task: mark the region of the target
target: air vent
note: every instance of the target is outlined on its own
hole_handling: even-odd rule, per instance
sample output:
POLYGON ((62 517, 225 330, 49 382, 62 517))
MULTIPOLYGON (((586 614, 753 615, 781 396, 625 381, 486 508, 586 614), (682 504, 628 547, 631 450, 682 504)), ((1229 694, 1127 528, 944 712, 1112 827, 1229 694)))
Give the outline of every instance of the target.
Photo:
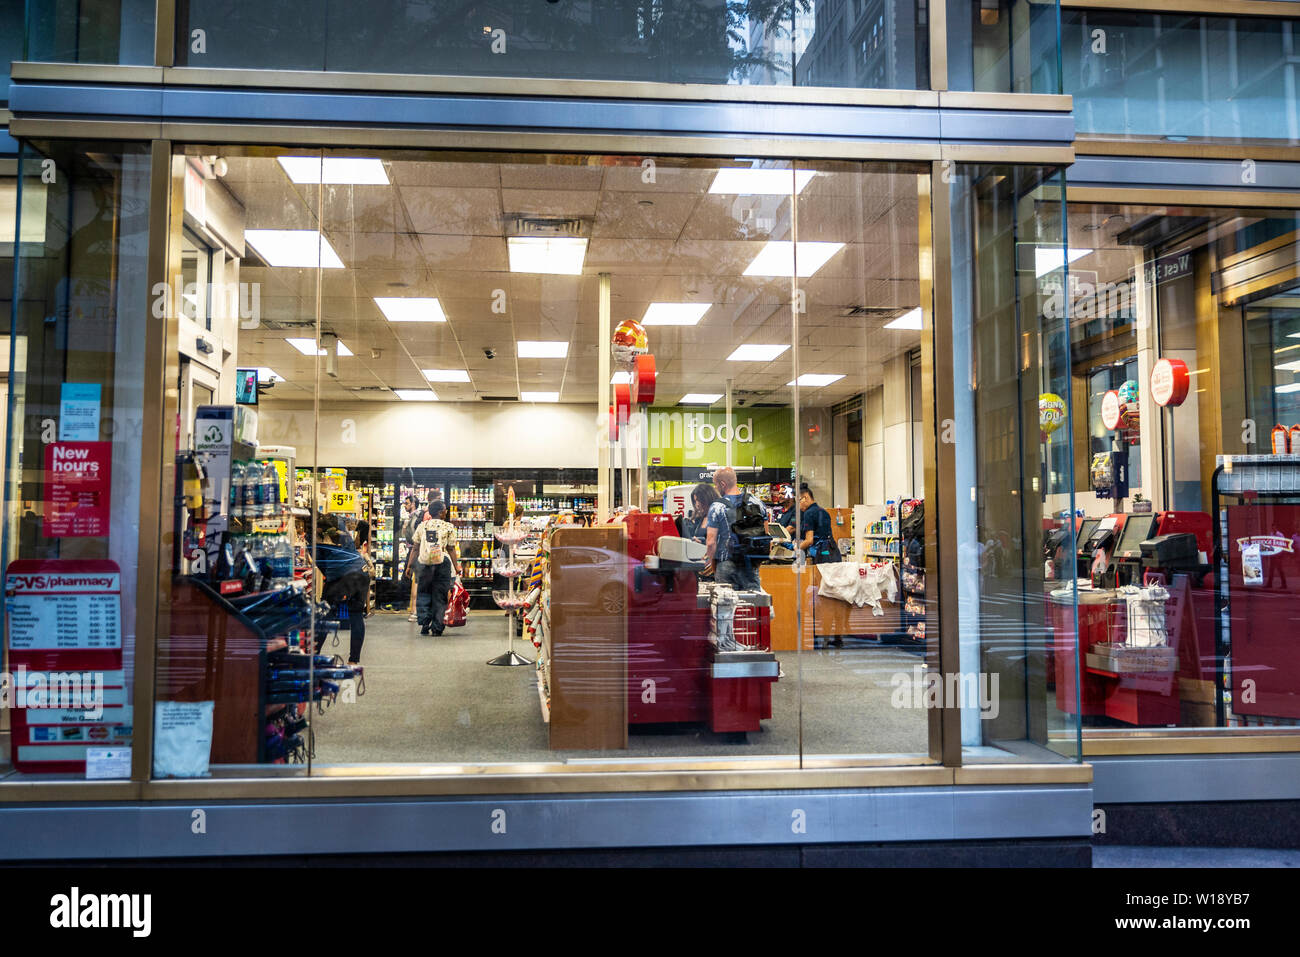
POLYGON ((313 329, 315 326, 315 319, 293 320, 279 320, 262 318, 259 322, 262 328, 273 330, 300 329, 313 329))
POLYGON ((898 307, 871 307, 856 305, 844 309, 840 316, 844 318, 876 318, 887 317, 891 319, 896 317, 900 311, 898 307))
POLYGON ((518 397, 514 395, 494 396, 482 395, 480 399, 486 402, 518 402, 518 397))
POLYGON ((506 219, 510 225, 510 234, 519 237, 583 237, 588 235, 589 222, 582 218, 539 217, 521 213, 506 214, 506 219))
POLYGON ((361 386, 359 387, 351 387, 349 391, 366 393, 381 392, 387 393, 391 391, 387 386, 361 386))

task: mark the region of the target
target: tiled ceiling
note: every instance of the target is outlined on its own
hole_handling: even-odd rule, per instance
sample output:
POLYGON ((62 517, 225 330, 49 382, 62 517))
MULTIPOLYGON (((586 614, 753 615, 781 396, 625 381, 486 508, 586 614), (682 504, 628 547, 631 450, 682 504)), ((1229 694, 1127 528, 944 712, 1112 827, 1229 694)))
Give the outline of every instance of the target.
POLYGON ((801 280, 808 308, 799 318, 799 372, 844 374, 831 386, 801 393, 804 403, 831 404, 880 384, 882 361, 918 345, 918 332, 882 330, 883 324, 919 304, 916 174, 891 167, 820 169, 792 206, 788 196, 710 195, 717 166, 659 161, 650 184, 638 160, 615 166, 571 165, 573 157, 512 158, 514 162, 467 162, 404 158, 383 159, 390 186, 294 185, 273 157, 228 156, 224 182, 246 210, 246 229, 321 229, 346 268, 317 270, 269 267, 246 259, 239 280, 261 283, 262 325, 240 333, 239 365, 269 367, 285 378, 266 398, 305 399, 318 387, 321 400, 394 400, 391 390, 429 388, 421 369, 465 369, 471 382, 433 384, 440 400, 465 401, 529 391, 559 391, 563 402, 594 402, 597 398, 599 273, 611 275, 613 321, 641 318, 653 301, 710 303, 710 308, 697 326, 647 328, 659 372, 658 401, 671 404, 688 392, 725 392, 727 379, 757 402, 789 402, 793 352, 767 363, 729 362, 726 357, 741 343, 790 343, 791 280, 744 277, 743 273, 769 239, 846 243, 814 276, 801 280), (581 277, 510 273, 506 241, 518 217, 580 219, 590 240, 581 277), (318 294, 322 332, 335 333, 355 355, 338 360, 338 377, 330 377, 282 340, 313 335, 318 294), (389 323, 373 297, 438 297, 447 323, 389 323), (566 359, 518 359, 517 340, 560 340, 570 343, 566 359), (492 311, 504 290, 505 313, 492 311))

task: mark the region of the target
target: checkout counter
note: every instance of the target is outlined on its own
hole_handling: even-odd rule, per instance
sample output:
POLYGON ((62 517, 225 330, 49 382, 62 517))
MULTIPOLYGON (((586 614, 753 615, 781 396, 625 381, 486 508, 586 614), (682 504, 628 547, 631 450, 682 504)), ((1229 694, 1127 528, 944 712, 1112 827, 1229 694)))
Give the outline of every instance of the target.
POLYGON ((1071 590, 1068 578, 1048 583, 1048 613, 1053 635, 1051 661, 1059 710, 1144 726, 1213 724, 1213 678, 1214 672, 1212 583, 1207 557, 1212 551, 1210 517, 1203 512, 1168 511, 1155 514, 1118 513, 1099 519, 1086 519, 1078 524, 1076 566, 1079 591, 1077 648, 1072 649, 1074 628, 1071 590), (1100 562, 1094 562, 1099 549, 1105 554, 1104 572, 1100 562))
POLYGON ((770 645, 770 595, 702 585, 703 546, 680 537, 671 516, 633 512, 621 524, 556 530, 551 549, 551 632, 546 657, 549 668, 551 747, 557 749, 626 748, 628 726, 703 722, 715 733, 759 731, 763 720, 771 717, 771 690, 781 671, 770 645), (592 587, 613 590, 584 571, 615 552, 621 561, 622 610, 614 611, 618 603, 593 601, 592 587))

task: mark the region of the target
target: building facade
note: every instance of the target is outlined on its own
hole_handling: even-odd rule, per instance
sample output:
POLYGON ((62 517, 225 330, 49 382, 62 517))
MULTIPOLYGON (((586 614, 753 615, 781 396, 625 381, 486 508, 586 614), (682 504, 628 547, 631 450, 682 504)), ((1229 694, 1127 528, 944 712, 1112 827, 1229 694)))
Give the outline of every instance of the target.
POLYGON ((1280 0, 1136 5, 1012 0, 477 4, 299 2, 28 3, 0 8, 0 310, 6 319, 4 522, 6 707, 0 722, 0 858, 38 860, 320 853, 708 852, 766 862, 845 852, 859 859, 1087 864, 1093 841, 1295 844, 1295 832, 1258 823, 1296 813, 1300 775, 1300 422, 1300 122, 1296 80, 1300 6, 1280 0), (731 629, 728 593, 695 591, 726 559, 697 490, 730 470, 809 551, 795 561, 765 539, 731 629), (406 551, 405 499, 442 504, 460 539, 453 568, 470 599, 468 625, 421 644, 421 548, 406 551), (835 598, 830 549, 860 568, 862 598, 835 598), (697 522, 702 549, 676 565, 662 537, 690 537, 697 522), (367 591, 351 590, 346 556, 365 552, 367 591), (827 518, 790 503, 805 482, 827 518), (187 826, 195 807, 209 815, 205 840, 187 826))

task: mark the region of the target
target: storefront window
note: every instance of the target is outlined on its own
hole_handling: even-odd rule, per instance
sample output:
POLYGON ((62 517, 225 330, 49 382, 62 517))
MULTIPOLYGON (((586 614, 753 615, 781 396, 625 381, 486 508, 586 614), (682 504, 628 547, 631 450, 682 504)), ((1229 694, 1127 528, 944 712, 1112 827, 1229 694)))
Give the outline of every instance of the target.
POLYGON ((669 4, 624 0, 595 4, 543 4, 520 2, 447 6, 388 0, 368 5, 363 18, 352 4, 316 0, 294 4, 295 15, 236 0, 192 0, 178 9, 176 64, 190 66, 487 76, 507 76, 684 83, 920 89, 928 87, 928 31, 923 0, 852 0, 772 2, 753 0, 685 0, 669 4))
POLYGON ((1075 655, 1075 594, 1072 567, 1059 571, 1058 556, 1071 550, 1074 497, 1068 442, 1069 339, 1057 292, 1064 280, 1064 216, 1059 173, 1026 168, 962 166, 953 181, 953 338, 955 413, 945 439, 955 445, 955 527, 941 522, 938 535, 955 538, 959 627, 962 752, 970 762, 1006 760, 1009 753, 1045 760, 1078 754, 1075 690, 1058 665, 1075 655))
POLYGON ((1088 9, 1066 9, 1061 12, 1065 92, 1074 96, 1076 125, 1080 132, 1177 137, 1300 140, 1294 56, 1298 20, 1157 13, 1135 13, 1088 9))
POLYGON ((0 107, 4 106, 8 99, 8 91, 10 64, 23 58, 24 21, 24 3, 9 3, 0 8, 0 107))
POLYGON ((181 492, 163 551, 170 591, 159 610, 155 775, 346 773, 383 763, 571 771, 738 761, 751 768, 932 762, 933 707, 923 694, 925 663, 936 660, 938 552, 925 530, 927 421, 919 359, 931 326, 929 170, 905 165, 622 156, 192 149, 174 158, 173 183, 185 216, 171 226, 175 276, 169 354, 180 380, 176 470, 181 492), (210 330, 188 316, 187 248, 210 248, 210 330))
POLYGON ((1297 331, 1296 290, 1300 272, 1295 211, 1071 203, 1068 296, 1072 344, 1072 386, 1076 414, 1073 427, 1080 546, 1071 564, 1080 579, 1080 713, 1092 736, 1150 727, 1226 728, 1294 725, 1298 719, 1295 665, 1288 650, 1267 637, 1295 614, 1294 509, 1298 498, 1291 427, 1296 416, 1292 333, 1297 331))
POLYGON ((0 191, 12 189, 8 229, 14 230, 13 209, 21 210, 12 242, 0 247, 15 257, 1 286, 9 300, 9 276, 17 276, 4 340, 5 492, 6 632, 3 691, 9 732, 6 769, 10 774, 121 779, 130 776, 140 513, 157 492, 141 486, 146 316, 140 305, 147 302, 146 264, 149 158, 143 147, 60 142, 28 145, 19 160, 21 177, 0 179, 0 191))
POLYGON ((1052 94, 1061 93, 1061 53, 1060 12, 1057 3, 1042 3, 1025 0, 947 0, 948 80, 949 89, 963 91, 1052 94))
MULTIPOLYGON (((111 64, 150 64, 154 63, 155 3, 151 0, 113 0, 90 2, 79 0, 33 0, 27 3, 26 27, 27 37, 25 56, 13 56, 13 60, 25 59, 36 62, 111 64)), ((22 23, 22 5, 18 4, 19 23, 22 23)))

